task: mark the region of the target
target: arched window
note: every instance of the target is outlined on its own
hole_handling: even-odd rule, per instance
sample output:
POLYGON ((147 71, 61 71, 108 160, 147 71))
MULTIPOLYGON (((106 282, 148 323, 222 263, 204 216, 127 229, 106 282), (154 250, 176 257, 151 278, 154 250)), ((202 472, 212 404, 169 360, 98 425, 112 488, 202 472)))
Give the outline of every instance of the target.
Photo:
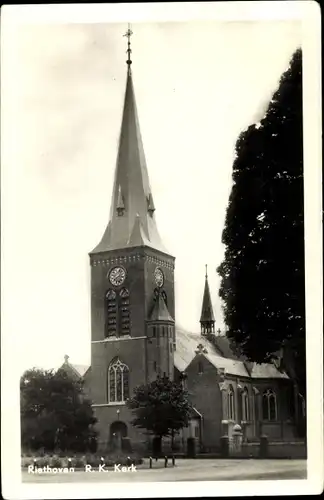
POLYGON ((118 295, 114 290, 110 289, 106 292, 105 299, 105 337, 116 336, 130 335, 130 321, 129 298, 129 292, 127 288, 123 288, 119 291, 118 295))
POLYGON ((235 420, 235 404, 234 400, 235 396, 233 387, 234 386, 230 385, 228 391, 228 399, 227 397, 228 403, 228 419, 231 420, 235 420))
POLYGON ((253 398, 253 404, 254 420, 257 421, 259 420, 259 390, 255 387, 254 386, 252 390, 253 398))
POLYGON ((129 397, 129 370, 128 366, 121 362, 119 358, 115 358, 110 364, 108 370, 108 403, 121 402, 125 402, 129 397))
POLYGON ((244 388, 241 395, 242 409, 242 420, 245 421, 249 421, 250 419, 250 415, 249 396, 247 387, 244 387, 244 388))
POLYGON ((121 336, 130 334, 130 322, 129 299, 129 292, 127 288, 122 288, 119 293, 119 307, 118 311, 119 317, 119 331, 121 336))
POLYGON ((105 299, 105 314, 106 322, 105 335, 106 337, 111 336, 117 336, 117 299, 116 292, 111 289, 106 292, 105 299))
POLYGON ((262 398, 262 414, 263 420, 267 420, 272 421, 277 420, 277 411, 276 396, 273 390, 269 389, 268 389, 263 393, 262 398))

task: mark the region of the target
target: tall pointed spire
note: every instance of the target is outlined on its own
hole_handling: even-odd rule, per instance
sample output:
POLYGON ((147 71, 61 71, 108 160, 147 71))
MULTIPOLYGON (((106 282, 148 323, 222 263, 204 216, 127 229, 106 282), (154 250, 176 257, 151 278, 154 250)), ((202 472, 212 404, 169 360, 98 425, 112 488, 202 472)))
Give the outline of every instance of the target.
POLYGON ((109 222, 101 241, 91 253, 99 253, 111 250, 144 245, 159 250, 164 253, 168 253, 161 241, 156 224, 154 215, 155 209, 152 193, 149 181, 144 151, 138 117, 131 68, 131 51, 130 39, 132 32, 129 25, 128 29, 124 36, 128 38, 127 59, 127 76, 122 119, 113 190, 109 222))
POLYGON ((211 298, 208 280, 207 266, 206 264, 205 285, 203 299, 201 315, 200 321, 201 327, 201 334, 211 333, 215 333, 215 321, 211 298))

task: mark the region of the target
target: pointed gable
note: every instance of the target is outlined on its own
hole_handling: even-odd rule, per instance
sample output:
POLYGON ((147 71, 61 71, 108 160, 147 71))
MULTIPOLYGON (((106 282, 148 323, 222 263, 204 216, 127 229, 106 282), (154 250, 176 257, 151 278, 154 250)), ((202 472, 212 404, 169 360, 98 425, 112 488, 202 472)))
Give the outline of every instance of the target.
POLYGON ((159 250, 164 253, 168 253, 162 243, 155 221, 155 208, 148 176, 146 162, 140 129, 131 70, 128 66, 126 87, 115 174, 110 214, 110 221, 101 241, 91 253, 98 253, 111 250, 143 245, 159 250), (136 238, 132 235, 134 231, 138 232, 136 238), (143 236, 143 242, 139 236, 140 232, 143 236), (135 221, 138 216, 139 222, 135 221))
POLYGON ((154 304, 150 317, 150 321, 161 321, 170 322, 174 323, 174 319, 171 317, 164 299, 161 294, 162 293, 159 293, 154 304))
POLYGON ((81 379, 85 376, 88 371, 90 367, 90 365, 83 365, 73 364, 69 362, 69 356, 65 354, 64 358, 64 362, 58 370, 63 371, 70 376, 72 376, 72 378, 81 379))
POLYGON ((147 238, 146 237, 139 215, 137 213, 134 223, 129 240, 127 242, 127 246, 132 247, 147 245, 149 243, 147 238))

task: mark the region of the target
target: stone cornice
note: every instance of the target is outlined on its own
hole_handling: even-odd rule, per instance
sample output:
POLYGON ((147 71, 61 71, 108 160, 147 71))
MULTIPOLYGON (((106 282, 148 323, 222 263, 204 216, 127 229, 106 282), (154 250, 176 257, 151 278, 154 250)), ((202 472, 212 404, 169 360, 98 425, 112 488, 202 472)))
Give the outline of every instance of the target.
POLYGON ((96 344, 101 343, 105 344, 113 342, 128 341, 138 340, 143 339, 141 340, 148 338, 147 336, 140 336, 136 337, 128 336, 122 336, 120 337, 109 337, 99 340, 95 340, 91 341, 92 344, 96 344))
POLYGON ((151 262, 161 267, 167 268, 173 271, 175 266, 174 265, 174 261, 170 260, 174 258, 164 259, 161 257, 157 257, 145 254, 137 253, 131 254, 118 256, 114 257, 114 256, 108 258, 99 256, 90 258, 90 265, 94 267, 99 266, 105 267, 109 267, 115 265, 119 265, 134 262, 142 261, 151 262))

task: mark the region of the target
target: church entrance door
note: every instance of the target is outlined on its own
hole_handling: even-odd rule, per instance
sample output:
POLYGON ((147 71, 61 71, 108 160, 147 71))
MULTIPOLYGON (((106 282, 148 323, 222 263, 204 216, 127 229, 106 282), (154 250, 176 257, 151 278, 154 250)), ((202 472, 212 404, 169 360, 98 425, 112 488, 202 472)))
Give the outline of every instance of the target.
POLYGON ((116 421, 111 424, 110 429, 110 442, 114 450, 119 451, 122 449, 122 438, 127 437, 127 426, 124 422, 120 421, 116 421))

